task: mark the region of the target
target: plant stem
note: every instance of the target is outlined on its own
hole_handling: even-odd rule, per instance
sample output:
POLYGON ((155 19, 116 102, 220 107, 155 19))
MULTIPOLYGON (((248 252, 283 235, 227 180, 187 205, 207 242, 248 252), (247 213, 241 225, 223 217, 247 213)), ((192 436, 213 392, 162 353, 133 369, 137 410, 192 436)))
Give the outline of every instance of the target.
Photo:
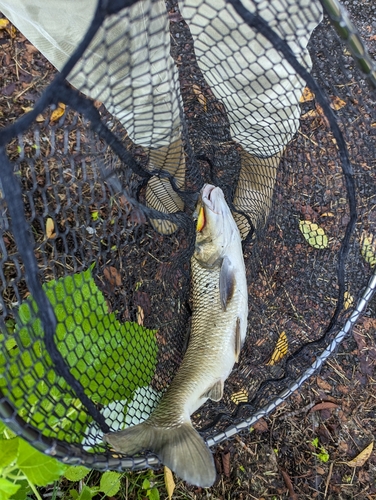
POLYGON ((33 492, 35 495, 37 499, 38 500, 43 500, 38 491, 35 485, 27 478, 28 483, 33 491, 33 492))

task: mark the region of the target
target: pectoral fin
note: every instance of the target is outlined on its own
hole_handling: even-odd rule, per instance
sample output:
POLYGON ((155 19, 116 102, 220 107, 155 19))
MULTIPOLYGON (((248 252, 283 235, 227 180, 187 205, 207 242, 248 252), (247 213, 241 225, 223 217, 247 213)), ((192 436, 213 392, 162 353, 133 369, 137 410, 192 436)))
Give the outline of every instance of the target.
POLYGON ((235 353, 236 363, 240 362, 239 361, 240 352, 242 347, 242 342, 240 328, 240 318, 237 318, 236 322, 235 331, 235 353))
POLYGON ((209 390, 202 395, 202 398, 208 398, 212 400, 213 401, 219 401, 221 400, 223 396, 224 382, 220 380, 214 384, 209 390))
POLYGON ((220 273, 219 282, 220 299, 223 310, 225 311, 229 302, 233 296, 235 289, 235 276, 233 268, 230 260, 227 256, 223 259, 220 273))

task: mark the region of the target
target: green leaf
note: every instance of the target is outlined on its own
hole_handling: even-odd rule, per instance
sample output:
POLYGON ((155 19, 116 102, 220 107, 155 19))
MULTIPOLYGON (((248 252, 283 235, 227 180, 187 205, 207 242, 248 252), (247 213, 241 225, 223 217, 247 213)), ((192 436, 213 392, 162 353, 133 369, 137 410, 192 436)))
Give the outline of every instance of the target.
MULTIPOLYGON (((114 401, 130 401, 136 389, 149 385, 154 375, 158 351, 155 332, 132 322, 120 323, 114 313, 109 313, 105 297, 96 284, 89 270, 46 283, 43 287, 58 319, 55 340, 58 349, 66 361, 72 374, 82 385, 86 393, 93 401, 105 406, 114 401)), ((14 334, 3 330, 1 343, 9 341, 13 347, 6 357, 0 352, 0 388, 19 410, 19 414, 32 425, 43 430, 44 435, 70 442, 81 434, 84 440, 86 430, 92 419, 78 398, 74 398, 65 380, 55 372, 52 362, 44 344, 44 334, 41 322, 37 315, 37 306, 31 295, 19 307, 14 334), (6 378, 1 377, 5 370, 9 371, 6 378)))
POLYGON ((314 447, 317 448, 319 445, 319 441, 318 437, 316 437, 311 441, 313 442, 311 442, 314 447))
POLYGON ((91 489, 87 486, 85 485, 82 490, 77 499, 78 500, 91 500, 93 496, 91 489))
POLYGON ((82 466, 70 466, 64 473, 64 477, 69 480, 75 482, 82 480, 90 471, 91 470, 87 468, 82 466))
POLYGON ((16 493, 12 496, 12 500, 25 500, 28 498, 28 494, 31 494, 31 489, 30 485, 27 480, 19 480, 14 484, 16 484, 20 487, 16 493))
POLYGON ((105 495, 110 497, 115 495, 119 492, 120 486, 120 480, 122 475, 120 473, 113 471, 107 471, 101 476, 100 485, 100 491, 104 493, 105 495))
POLYGON ((8 440, 2 440, 0 446, 0 468, 5 467, 9 465, 16 460, 18 451, 19 439, 17 438, 13 438, 8 440))
POLYGON ((17 492, 20 487, 20 485, 15 484, 3 478, 0 478, 0 500, 7 500, 11 498, 17 492))
POLYGON ((142 489, 146 490, 150 489, 151 484, 150 483, 149 479, 145 478, 143 481, 142 485, 142 489))
POLYGON ((22 472, 23 472, 30 482, 38 486, 46 486, 59 478, 64 473, 67 468, 67 466, 52 458, 45 455, 34 448, 22 439, 20 439, 18 451, 18 456, 17 465, 22 472))
POLYGON ((147 495, 148 496, 150 500, 160 500, 160 496, 159 491, 156 487, 151 488, 153 489, 148 490, 147 495))

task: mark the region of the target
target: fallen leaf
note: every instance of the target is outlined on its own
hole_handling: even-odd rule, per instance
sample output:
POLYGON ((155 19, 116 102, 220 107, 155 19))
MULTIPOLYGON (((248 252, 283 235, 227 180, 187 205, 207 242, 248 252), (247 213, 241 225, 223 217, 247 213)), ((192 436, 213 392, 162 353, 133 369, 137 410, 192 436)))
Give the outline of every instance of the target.
POLYGON ((315 405, 311 408, 309 413, 316 411, 327 409, 331 409, 338 408, 339 406, 338 404, 331 402, 327 401, 325 402, 319 403, 315 405))
POLYGON ((114 267, 110 266, 105 268, 104 268, 103 272, 106 279, 110 285, 115 286, 121 286, 122 282, 121 276, 120 272, 114 267))
POLYGON ((289 496, 291 500, 298 500, 298 497, 294 490, 292 482, 287 472, 281 468, 280 467, 280 471, 284 479, 284 480, 289 492, 289 496))
POLYGON ((241 391, 236 392, 231 395, 231 400, 236 404, 238 404, 242 402, 248 402, 248 392, 244 389, 239 390, 241 391))
POLYGON ((332 386, 326 381, 320 377, 317 377, 316 381, 319 388, 325 391, 330 391, 332 390, 332 386))
POLYGON ((40 123, 40 122, 44 122, 44 118, 42 114, 38 114, 37 118, 36 116, 36 121, 40 123))
POLYGON ((299 228, 304 237, 308 244, 314 248, 319 249, 323 249, 328 247, 328 238, 324 230, 315 223, 305 220, 307 221, 299 221, 299 228))
POLYGON ((203 107, 205 112, 207 112, 207 102, 206 98, 198 85, 194 84, 192 87, 193 91, 197 97, 199 102, 203 107))
POLYGON ((143 326, 144 322, 144 316, 145 318, 144 311, 141 306, 138 305, 137 307, 137 311, 136 315, 137 317, 137 321, 138 325, 143 326))
POLYGON ((52 239, 56 237, 54 222, 52 218, 48 217, 46 220, 46 224, 45 231, 47 239, 52 239))
POLYGON ((374 442, 372 441, 368 446, 353 459, 351 461, 345 462, 348 466, 353 467, 360 467, 364 465, 365 463, 369 458, 370 457, 373 450, 373 446, 374 442))
POLYGON ((335 110, 338 110, 342 108, 346 105, 346 102, 340 99, 339 97, 335 96, 331 96, 330 98, 331 100, 330 107, 335 110))
POLYGON ((306 86, 303 90, 303 92, 299 100, 300 103, 308 102, 313 100, 315 98, 315 94, 307 87, 306 86))
POLYGON ((275 347, 270 359, 266 364, 268 366, 272 366, 279 362, 287 353, 288 351, 288 341, 286 333, 283 331, 279 336, 275 347))
POLYGON ((372 267, 374 267, 376 263, 376 241, 373 234, 363 231, 360 242, 361 246, 361 254, 365 261, 372 267))
POLYGON ((66 106, 65 105, 64 103, 60 103, 59 101, 57 108, 51 113, 50 120, 52 121, 56 121, 58 120, 64 115, 66 106))
POLYGON ((164 466, 164 478, 166 490, 168 495, 168 499, 171 500, 174 492, 175 487, 175 483, 172 472, 167 466, 164 466))
POLYGON ((4 29, 8 27, 9 25, 10 24, 8 19, 2 18, 0 20, 0 29, 4 29))
POLYGON ((268 430, 268 425, 265 419, 264 418, 260 418, 253 426, 253 429, 258 432, 261 433, 267 432, 268 430))
POLYGON ((301 119, 305 120, 303 119, 314 117, 318 117, 319 115, 319 113, 314 109, 312 110, 310 110, 302 115, 301 118, 301 119))
POLYGON ((230 452, 226 452, 228 453, 223 453, 222 456, 223 472, 226 477, 230 477, 230 452))
POLYGON ((333 217, 335 216, 334 213, 330 212, 326 212, 322 214, 321 213, 321 217, 333 217))
POLYGON ((33 108, 29 106, 23 107, 22 105, 21 108, 25 113, 27 113, 33 110, 33 108))
POLYGON ((350 308, 353 304, 354 303, 354 299, 352 295, 347 291, 345 291, 344 296, 344 309, 346 310, 350 308))

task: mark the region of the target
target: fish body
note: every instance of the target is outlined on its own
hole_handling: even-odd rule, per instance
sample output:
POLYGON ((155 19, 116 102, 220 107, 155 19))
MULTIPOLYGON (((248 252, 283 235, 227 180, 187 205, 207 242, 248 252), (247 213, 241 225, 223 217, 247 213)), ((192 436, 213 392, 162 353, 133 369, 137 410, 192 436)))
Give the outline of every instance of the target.
POLYGON ((115 433, 107 434, 104 439, 120 452, 131 455, 145 449, 155 452, 164 464, 189 483, 204 487, 210 486, 215 482, 216 472, 211 452, 197 431, 192 426, 190 416, 209 398, 217 402, 222 398, 224 382, 231 372, 240 352, 246 334, 248 307, 246 276, 239 231, 220 188, 205 184, 197 207, 198 217, 195 251, 191 260, 192 288, 192 325, 188 347, 183 360, 173 380, 148 420, 140 424, 115 433))

